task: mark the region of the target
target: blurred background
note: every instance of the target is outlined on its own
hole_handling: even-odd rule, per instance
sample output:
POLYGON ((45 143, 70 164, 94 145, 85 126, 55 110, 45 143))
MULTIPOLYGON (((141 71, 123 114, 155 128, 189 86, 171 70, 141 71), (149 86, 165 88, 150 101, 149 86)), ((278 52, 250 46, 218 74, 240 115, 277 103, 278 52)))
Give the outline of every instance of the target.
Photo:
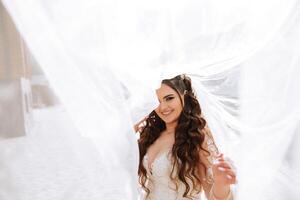
POLYGON ((58 100, 49 86, 49 84, 42 70, 29 51, 6 10, 0 2, 0 4, 0 66, 0 85, 1 89, 0 100, 0 118, 1 122, 0 131, 0 136, 2 139, 6 138, 23 136, 29 134, 32 129, 34 118, 33 116, 36 109, 48 108, 59 104, 58 100))

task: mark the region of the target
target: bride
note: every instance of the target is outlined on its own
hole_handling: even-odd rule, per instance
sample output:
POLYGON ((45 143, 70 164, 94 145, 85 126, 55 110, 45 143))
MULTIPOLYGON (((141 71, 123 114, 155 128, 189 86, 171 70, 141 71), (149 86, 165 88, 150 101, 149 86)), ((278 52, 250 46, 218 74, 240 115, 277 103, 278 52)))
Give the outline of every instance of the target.
POLYGON ((140 137, 138 141, 140 154, 139 168, 138 173, 139 177, 139 181, 143 190, 143 199, 148 200, 199 200, 203 190, 208 200, 232 200, 233 197, 230 185, 236 183, 236 175, 229 161, 223 157, 225 156, 219 153, 205 120, 201 114, 201 109, 192 88, 191 79, 185 75, 179 75, 173 78, 163 80, 159 89, 156 91, 159 102, 159 106, 154 110, 144 119, 135 125, 135 129, 140 133, 140 137))

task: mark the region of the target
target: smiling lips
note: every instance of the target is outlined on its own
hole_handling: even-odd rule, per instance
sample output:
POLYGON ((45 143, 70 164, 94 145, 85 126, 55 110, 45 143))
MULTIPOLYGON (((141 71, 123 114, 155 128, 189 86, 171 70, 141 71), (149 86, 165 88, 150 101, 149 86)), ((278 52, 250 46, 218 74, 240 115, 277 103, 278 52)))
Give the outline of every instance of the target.
POLYGON ((172 114, 172 111, 168 111, 166 112, 162 112, 160 113, 164 116, 168 116, 171 112, 172 114))

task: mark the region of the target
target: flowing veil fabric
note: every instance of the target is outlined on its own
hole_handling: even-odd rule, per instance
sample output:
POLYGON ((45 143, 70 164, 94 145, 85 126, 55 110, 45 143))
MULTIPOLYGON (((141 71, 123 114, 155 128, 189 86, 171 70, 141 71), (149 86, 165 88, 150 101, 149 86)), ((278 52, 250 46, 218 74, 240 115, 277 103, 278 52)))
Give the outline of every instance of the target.
MULTIPOLYGON (((239 181, 236 195, 237 199, 296 199, 300 196, 295 187, 298 183, 300 162, 297 157, 300 107, 297 102, 300 98, 298 91, 299 59, 299 0, 237 1, 233 0, 224 2, 216 1, 146 1, 92 0, 87 2, 82 0, 28 0, 2 0, 28 47, 44 71, 51 85, 62 102, 75 127, 70 131, 47 135, 38 132, 32 136, 14 140, 1 141, 1 174, 1 186, 4 182, 8 185, 1 188, 0 196, 4 199, 89 199, 136 199, 138 195, 137 177, 138 151, 135 136, 132 129, 134 123, 152 111, 156 107, 155 91, 161 80, 182 73, 188 74, 191 78, 205 116, 221 150, 234 160, 237 166, 239 181), (69 150, 57 157, 53 153, 59 154, 65 147, 69 150), (41 167, 49 166, 43 174, 41 167), (274 192, 273 188, 282 188, 274 192)), ((72 123, 61 117, 62 122, 72 123)))

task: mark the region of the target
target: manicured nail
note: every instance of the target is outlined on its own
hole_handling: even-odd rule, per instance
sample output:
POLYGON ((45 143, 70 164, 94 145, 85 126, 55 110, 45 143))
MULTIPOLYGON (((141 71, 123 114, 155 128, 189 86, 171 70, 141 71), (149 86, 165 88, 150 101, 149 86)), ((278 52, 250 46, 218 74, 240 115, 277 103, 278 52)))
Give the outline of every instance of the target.
POLYGON ((223 153, 219 153, 218 156, 219 157, 223 157, 223 153))
POLYGON ((228 180, 229 179, 231 179, 233 178, 229 175, 227 175, 228 180))
POLYGON ((225 171, 225 168, 221 167, 218 167, 219 172, 220 171, 224 171, 223 172, 225 171))

